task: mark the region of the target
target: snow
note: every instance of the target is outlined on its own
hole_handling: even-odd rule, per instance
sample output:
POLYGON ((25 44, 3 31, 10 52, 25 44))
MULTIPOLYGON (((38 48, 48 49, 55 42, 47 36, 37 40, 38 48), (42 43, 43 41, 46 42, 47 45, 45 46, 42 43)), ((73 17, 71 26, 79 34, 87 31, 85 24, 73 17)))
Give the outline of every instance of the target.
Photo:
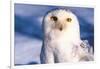
POLYGON ((40 63, 40 58, 39 57, 42 44, 42 41, 38 39, 34 38, 29 38, 31 37, 24 36, 18 33, 16 33, 15 38, 15 64, 21 65, 22 64, 28 64, 32 62, 35 63, 40 63))

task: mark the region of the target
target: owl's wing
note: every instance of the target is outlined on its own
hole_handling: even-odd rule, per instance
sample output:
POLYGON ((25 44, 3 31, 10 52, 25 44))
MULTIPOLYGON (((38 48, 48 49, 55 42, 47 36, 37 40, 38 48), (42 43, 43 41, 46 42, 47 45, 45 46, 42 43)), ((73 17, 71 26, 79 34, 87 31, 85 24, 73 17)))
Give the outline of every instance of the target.
POLYGON ((81 58, 81 62, 83 60, 89 61, 92 61, 93 59, 93 47, 91 46, 90 45, 88 41, 89 40, 82 40, 81 44, 80 42, 80 47, 82 51, 84 54, 85 55, 81 58))
POLYGON ((81 44, 80 45, 80 46, 85 52, 93 54, 93 47, 91 46, 90 45, 88 41, 89 40, 82 40, 81 44))

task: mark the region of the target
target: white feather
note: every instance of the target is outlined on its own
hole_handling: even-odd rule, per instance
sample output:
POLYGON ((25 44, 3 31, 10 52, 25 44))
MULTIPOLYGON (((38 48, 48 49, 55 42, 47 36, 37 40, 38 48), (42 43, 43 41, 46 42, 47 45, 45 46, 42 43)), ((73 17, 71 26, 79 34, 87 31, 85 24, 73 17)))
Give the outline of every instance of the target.
POLYGON ((83 50, 80 45, 81 44, 80 33, 79 23, 77 18, 71 11, 67 11, 63 9, 56 9, 58 10, 54 10, 50 12, 44 17, 43 26, 44 36, 43 45, 41 51, 40 57, 41 61, 41 63, 52 63, 67 62, 77 62, 81 60, 81 58, 87 55, 83 50), (56 16, 57 17, 57 21, 56 22, 50 19, 52 16, 56 16), (67 18, 71 18, 72 19, 71 22, 66 21, 67 18), (62 30, 59 29, 60 24, 62 26, 62 30))

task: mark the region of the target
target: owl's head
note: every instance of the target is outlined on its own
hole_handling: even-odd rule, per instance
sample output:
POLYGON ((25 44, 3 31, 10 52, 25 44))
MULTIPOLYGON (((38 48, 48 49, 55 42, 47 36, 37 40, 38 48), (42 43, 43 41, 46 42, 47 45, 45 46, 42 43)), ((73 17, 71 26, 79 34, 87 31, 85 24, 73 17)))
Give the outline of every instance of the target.
POLYGON ((70 10, 60 9, 57 9, 53 10, 47 13, 45 17, 44 18, 43 23, 43 27, 48 30, 52 30, 50 29, 55 30, 61 31, 66 30, 71 27, 73 28, 73 27, 77 26, 78 28, 79 24, 78 20, 76 16, 76 15, 71 12, 70 10))

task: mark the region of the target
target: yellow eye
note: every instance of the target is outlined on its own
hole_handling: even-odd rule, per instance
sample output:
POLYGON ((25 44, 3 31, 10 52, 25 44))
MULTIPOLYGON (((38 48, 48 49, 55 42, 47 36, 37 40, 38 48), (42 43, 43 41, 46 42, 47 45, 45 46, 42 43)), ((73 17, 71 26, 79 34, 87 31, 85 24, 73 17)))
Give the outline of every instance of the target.
POLYGON ((57 21, 58 19, 56 16, 52 16, 51 18, 53 21, 57 21))
POLYGON ((66 22, 71 22, 73 20, 70 18, 65 19, 68 21, 66 22))

